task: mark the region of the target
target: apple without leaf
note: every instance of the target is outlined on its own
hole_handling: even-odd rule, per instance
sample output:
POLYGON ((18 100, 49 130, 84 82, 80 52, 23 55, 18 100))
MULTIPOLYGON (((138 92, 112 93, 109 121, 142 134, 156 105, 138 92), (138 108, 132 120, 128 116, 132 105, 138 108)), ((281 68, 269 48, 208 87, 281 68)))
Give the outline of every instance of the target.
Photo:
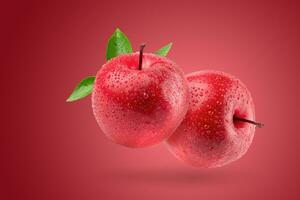
POLYGON ((92 96, 92 105, 95 117, 100 127, 106 136, 115 142, 130 147, 143 147, 155 144, 163 140, 171 135, 181 123, 188 109, 189 95, 187 82, 182 72, 175 63, 164 57, 149 53, 143 53, 144 44, 138 53, 126 54, 113 58, 101 67, 96 76, 92 96))
POLYGON ((193 73, 187 76, 188 83, 190 91, 190 99, 189 108, 184 120, 172 136, 167 141, 169 149, 177 158, 189 164, 199 167, 204 167, 211 168, 223 166, 238 159, 246 153, 253 139, 256 126, 260 127, 262 124, 255 122, 254 105, 249 91, 241 81, 230 75, 222 72, 212 71, 202 71, 193 73))

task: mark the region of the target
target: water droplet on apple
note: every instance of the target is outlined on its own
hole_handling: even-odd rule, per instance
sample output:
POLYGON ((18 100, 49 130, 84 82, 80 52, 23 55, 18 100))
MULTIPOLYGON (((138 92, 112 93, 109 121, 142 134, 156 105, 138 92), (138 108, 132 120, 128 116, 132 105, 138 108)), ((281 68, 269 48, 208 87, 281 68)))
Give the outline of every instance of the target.
POLYGON ((143 96, 146 100, 149 96, 147 92, 144 92, 143 95, 143 96))

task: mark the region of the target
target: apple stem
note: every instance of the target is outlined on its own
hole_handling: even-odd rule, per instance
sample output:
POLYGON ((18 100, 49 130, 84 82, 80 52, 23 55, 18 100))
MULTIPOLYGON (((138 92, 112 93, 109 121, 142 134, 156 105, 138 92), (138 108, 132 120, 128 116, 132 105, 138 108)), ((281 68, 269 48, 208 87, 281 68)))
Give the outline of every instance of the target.
POLYGON ((143 55, 143 51, 146 45, 145 43, 142 43, 140 47, 139 53, 140 51, 139 58, 139 70, 143 69, 142 68, 142 63, 143 55))
POLYGON ((259 128, 261 128, 265 125, 264 124, 257 122, 242 118, 241 118, 234 116, 233 119, 234 120, 245 122, 250 123, 255 125, 259 128))

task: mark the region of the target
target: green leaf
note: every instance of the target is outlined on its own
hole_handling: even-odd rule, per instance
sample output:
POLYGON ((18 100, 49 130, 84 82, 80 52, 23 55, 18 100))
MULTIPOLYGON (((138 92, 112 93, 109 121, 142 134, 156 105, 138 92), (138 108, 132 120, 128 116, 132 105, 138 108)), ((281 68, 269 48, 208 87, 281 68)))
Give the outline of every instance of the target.
POLYGON ((72 93, 66 101, 68 102, 72 102, 83 98, 87 96, 91 93, 92 93, 94 81, 95 81, 95 77, 88 77, 84 79, 83 79, 76 87, 72 93))
POLYGON ((110 60, 110 59, 122 54, 132 53, 132 47, 130 42, 126 35, 125 35, 118 27, 110 38, 108 42, 106 54, 106 60, 110 60))
POLYGON ((168 44, 163 47, 155 52, 155 54, 162 56, 167 56, 167 55, 173 44, 172 42, 168 44))

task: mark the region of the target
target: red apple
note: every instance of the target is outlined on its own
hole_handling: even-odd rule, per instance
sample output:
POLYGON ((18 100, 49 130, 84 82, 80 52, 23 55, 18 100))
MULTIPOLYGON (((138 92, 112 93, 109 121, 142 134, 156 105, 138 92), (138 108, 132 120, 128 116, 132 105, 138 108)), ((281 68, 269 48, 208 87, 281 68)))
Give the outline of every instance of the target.
POLYGON ((176 131, 167 141, 170 151, 179 159, 194 166, 211 168, 225 165, 238 159, 246 153, 253 139, 256 126, 261 124, 254 122, 254 105, 249 91, 241 81, 231 75, 215 71, 203 71, 193 73, 187 76, 188 83, 190 91, 190 96, 189 109, 183 121, 176 131))
POLYGON ((189 95, 187 82, 182 72, 175 63, 164 57, 148 53, 143 54, 141 47, 141 52, 119 56, 108 61, 97 73, 92 96, 92 104, 94 115, 100 127, 106 136, 116 143, 131 147, 142 147, 152 145, 158 143, 172 134, 180 124, 186 114, 188 107, 189 95))

